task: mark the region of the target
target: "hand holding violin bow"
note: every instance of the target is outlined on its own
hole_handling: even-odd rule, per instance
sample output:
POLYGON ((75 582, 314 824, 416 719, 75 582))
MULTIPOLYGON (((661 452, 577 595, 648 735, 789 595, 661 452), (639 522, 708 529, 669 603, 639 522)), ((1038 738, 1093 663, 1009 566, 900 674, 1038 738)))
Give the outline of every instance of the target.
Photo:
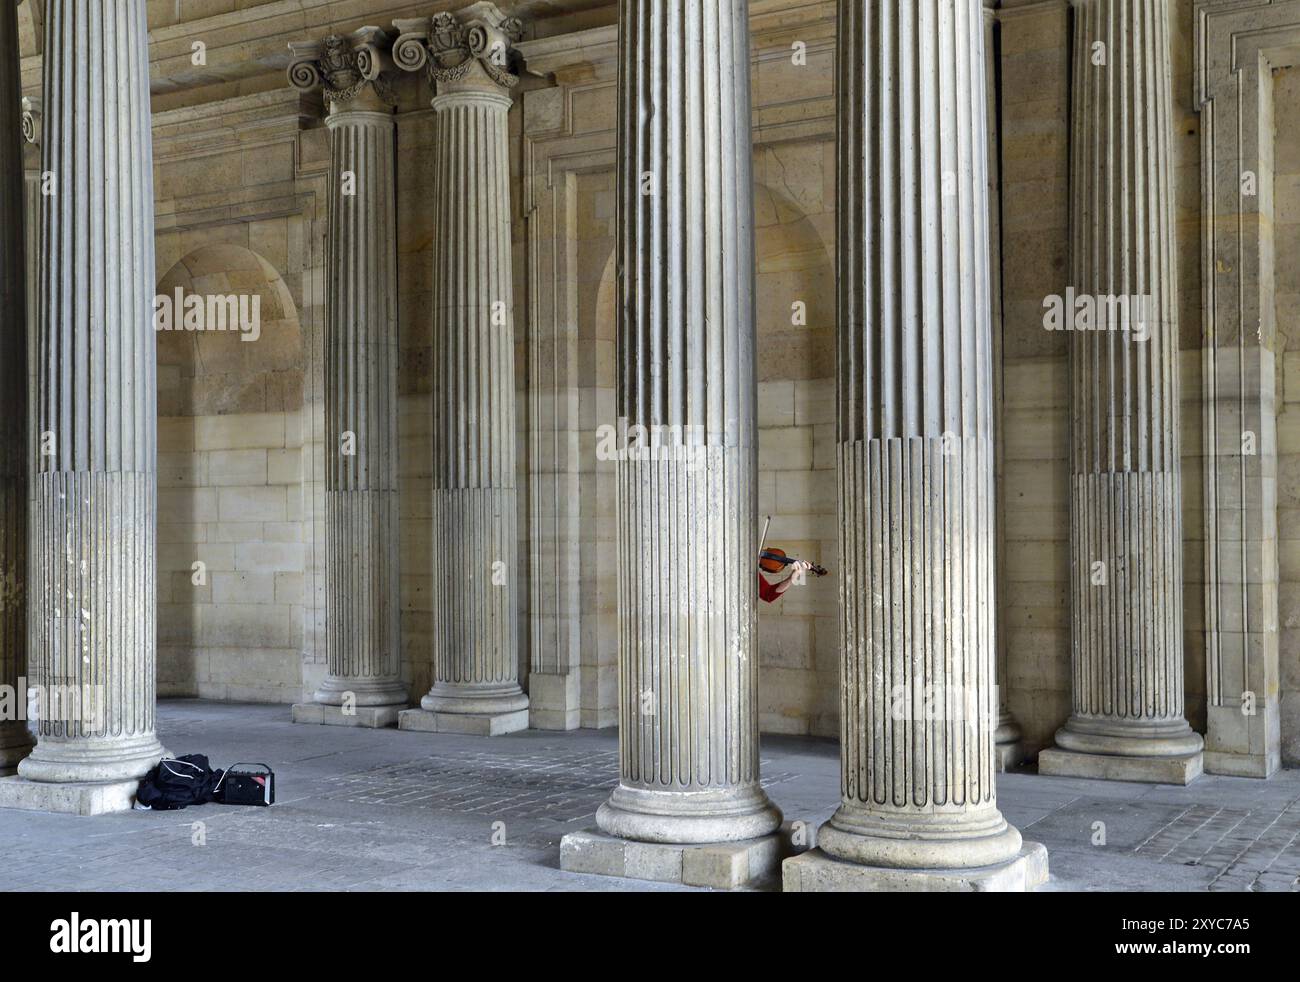
POLYGON ((767 535, 772 518, 768 515, 759 552, 759 598, 768 603, 773 603, 787 592, 800 578, 798 574, 805 572, 810 572, 819 577, 826 576, 829 572, 820 565, 789 556, 784 550, 777 548, 766 548, 767 535), (764 574, 777 574, 785 570, 790 570, 790 575, 776 583, 770 582, 764 574))
POLYGON ((761 570, 768 573, 778 573, 789 567, 810 572, 819 577, 828 575, 828 570, 820 565, 788 556, 784 550, 774 547, 763 551, 760 555, 759 565, 761 570))

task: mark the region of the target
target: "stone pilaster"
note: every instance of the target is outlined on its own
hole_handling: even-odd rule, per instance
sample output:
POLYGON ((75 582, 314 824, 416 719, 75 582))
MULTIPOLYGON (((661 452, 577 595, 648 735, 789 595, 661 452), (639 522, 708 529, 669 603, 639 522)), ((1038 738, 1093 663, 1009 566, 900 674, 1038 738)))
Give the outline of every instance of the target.
POLYGON ((16 4, 0 1, 0 685, 9 697, 0 696, 0 775, 11 774, 33 746, 25 717, 26 706, 14 704, 27 671, 28 506, 29 502, 28 321, 26 310, 26 258, 22 146, 27 131, 25 111, 20 125, 19 53, 16 4))
MULTIPOLYGON (((623 0, 620 6, 620 60, 618 426, 624 437, 617 466, 620 783, 596 816, 601 833, 565 837, 560 861, 567 870, 591 869, 582 856, 611 853, 604 871, 636 876, 626 842, 688 846, 744 840, 769 842, 782 817, 760 786, 758 712, 755 342, 748 3, 743 0, 623 0)), ((757 876, 776 856, 754 853, 749 873, 757 876)), ((682 849, 674 864, 688 877, 695 853, 682 849)))
POLYGON ((374 726, 394 725, 409 699, 401 678, 398 508, 396 211, 395 206, 395 125, 391 87, 390 38, 378 28, 368 27, 347 36, 332 35, 318 42, 291 45, 290 84, 303 91, 321 90, 327 105, 332 147, 328 212, 325 341, 325 632, 329 673, 311 703, 292 707, 295 722, 374 726))
POLYGON ((153 319, 154 238, 152 144, 145 0, 51 0, 46 4, 44 170, 54 184, 44 204, 37 408, 40 443, 31 536, 31 674, 48 693, 34 752, 18 766, 21 779, 5 779, 0 804, 82 809, 84 803, 72 789, 32 790, 34 784, 99 783, 87 792, 102 800, 105 782, 117 782, 111 807, 128 807, 136 780, 164 755, 155 733, 156 591, 156 388, 153 319))
POLYGON ((1293 682, 1296 663, 1279 615, 1285 587, 1279 560, 1290 512, 1284 511, 1293 478, 1283 451, 1288 441, 1287 339, 1279 329, 1287 312, 1285 270, 1295 268, 1294 250, 1285 244, 1285 195, 1276 194, 1275 182, 1285 169, 1276 156, 1295 120, 1286 100, 1276 98, 1277 69, 1297 62, 1288 40, 1294 37, 1300 9, 1295 2, 1267 6, 1203 5, 1196 24, 1195 88, 1202 140, 1202 226, 1201 279, 1205 286, 1202 333, 1203 464, 1202 493, 1206 710, 1204 766, 1207 773, 1268 778, 1289 758, 1300 758, 1300 695, 1293 682))
POLYGON ((433 193, 436 218, 433 279, 433 630, 434 684, 417 709, 402 714, 402 728, 499 734, 528 727, 528 700, 519 683, 516 442, 510 180, 508 119, 516 77, 511 71, 522 26, 489 3, 476 3, 455 13, 394 22, 399 33, 393 60, 406 71, 426 71, 434 89, 433 193))
POLYGON ((1041 773, 1185 784, 1202 772, 1202 740, 1184 718, 1183 619, 1175 201, 1169 7, 1166 0, 1082 0, 1075 5, 1072 194, 1072 271, 1078 314, 1069 309, 1072 432, 1071 479, 1073 713, 1056 737, 1057 748, 1040 754, 1041 773))
POLYGON ((984 28, 981 0, 854 2, 840 4, 839 61, 840 156, 838 449, 842 564, 842 805, 818 833, 818 850, 785 862, 785 889, 1025 889, 1045 877, 1046 851, 1023 840, 997 809, 994 731, 998 720, 995 679, 995 473, 984 28))

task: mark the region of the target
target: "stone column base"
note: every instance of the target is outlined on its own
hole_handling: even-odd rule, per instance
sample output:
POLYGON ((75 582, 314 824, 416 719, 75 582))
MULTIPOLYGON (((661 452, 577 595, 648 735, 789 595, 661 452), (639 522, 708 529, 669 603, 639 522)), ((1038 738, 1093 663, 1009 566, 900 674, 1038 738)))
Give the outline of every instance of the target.
POLYGON ((357 706, 348 714, 344 713, 342 707, 315 703, 293 704, 291 711, 291 718, 294 723, 358 727, 367 728, 381 728, 397 726, 403 706, 357 706))
POLYGON ((580 679, 577 671, 564 674, 533 672, 528 676, 530 728, 542 730, 563 731, 579 729, 580 723, 580 679))
POLYGON ((1230 776, 1260 778, 1268 778, 1281 769, 1280 753, 1270 752, 1266 754, 1244 754, 1205 750, 1203 767, 1205 773, 1230 776))
POLYGON ((1018 768, 1025 760, 1024 746, 1022 740, 1012 742, 995 744, 995 763, 998 773, 1004 773, 1018 768))
POLYGON ((138 780, 108 783, 51 783, 30 781, 19 777, 2 777, 0 781, 0 808, 42 811, 88 816, 132 811, 139 784, 138 780))
POLYGON ((1092 754, 1054 748, 1041 751, 1038 757, 1038 773, 1047 775, 1121 781, 1167 784, 1185 786, 1203 773, 1203 755, 1200 751, 1194 754, 1166 757, 1146 757, 1092 754))
POLYGON ((1040 843, 1026 842, 1017 856, 1001 865, 963 869, 904 869, 863 866, 834 859, 817 848, 782 863, 782 886, 784 892, 1028 892, 1048 881, 1048 851, 1040 843))
POLYGON ((0 721, 0 777, 16 774, 19 763, 32 752, 37 741, 30 732, 26 721, 0 721))
POLYGON ((781 834, 775 833, 759 838, 726 843, 680 844, 651 843, 613 837, 595 830, 567 834, 561 841, 560 867, 567 872, 613 876, 727 890, 735 889, 776 873, 787 850, 781 834))
POLYGON ((499 736, 529 729, 529 709, 490 714, 447 713, 418 709, 409 709, 400 712, 398 719, 398 729, 410 731, 451 733, 482 736, 499 736))

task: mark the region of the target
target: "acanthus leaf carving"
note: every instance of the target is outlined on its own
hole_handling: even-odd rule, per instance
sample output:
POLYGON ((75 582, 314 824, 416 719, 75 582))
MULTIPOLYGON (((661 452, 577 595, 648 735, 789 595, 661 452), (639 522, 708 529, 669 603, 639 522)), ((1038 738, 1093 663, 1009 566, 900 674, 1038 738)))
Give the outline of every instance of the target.
POLYGON ((457 13, 442 12, 431 17, 394 20, 399 36, 394 46, 394 60, 401 69, 412 72, 425 70, 432 84, 455 82, 466 78, 475 64, 479 64, 490 81, 508 90, 518 84, 520 78, 513 70, 516 59, 515 45, 523 36, 523 23, 517 18, 504 16, 492 3, 480 2, 457 13))
POLYGON ((392 46, 390 37, 379 28, 365 27, 349 35, 331 34, 320 41, 306 42, 291 42, 289 46, 295 56, 288 69, 289 84, 302 91, 320 89, 327 104, 344 105, 354 100, 369 86, 384 103, 391 106, 397 104, 392 85, 392 46))

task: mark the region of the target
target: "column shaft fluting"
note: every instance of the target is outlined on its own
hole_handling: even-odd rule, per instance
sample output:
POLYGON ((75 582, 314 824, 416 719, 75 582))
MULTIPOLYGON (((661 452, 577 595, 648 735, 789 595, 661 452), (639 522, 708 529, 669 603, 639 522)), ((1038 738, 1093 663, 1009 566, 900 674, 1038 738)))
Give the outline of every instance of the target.
POLYGON ((153 325, 154 217, 148 43, 145 0, 51 0, 46 6, 44 61, 45 118, 43 168, 52 184, 43 209, 43 252, 37 410, 41 445, 31 533, 32 674, 48 694, 34 752, 18 766, 22 777, 49 782, 130 780, 145 773, 163 754, 155 734, 156 652, 156 362, 153 325))
POLYGON ((839 447, 842 584, 842 804, 818 835, 819 846, 832 856, 876 867, 963 868, 997 864, 1017 856, 1022 837, 998 812, 995 789, 995 510, 984 30, 980 0, 852 1, 840 5, 839 447))
POLYGON ((330 671, 314 696, 317 706, 342 706, 338 715, 294 706, 295 722, 394 722, 396 709, 408 702, 401 669, 398 544, 398 324, 396 290, 395 124, 390 86, 390 38, 377 27, 364 27, 347 36, 332 34, 321 40, 290 43, 289 84, 303 91, 320 91, 329 109, 330 156, 328 241, 326 245, 325 332, 325 644, 330 671), (356 712, 359 707, 394 714, 387 720, 356 712))
POLYGON ((597 817, 603 831, 629 839, 684 843, 754 838, 774 831, 782 818, 760 787, 758 723, 756 424, 754 265, 748 2, 736 0, 623 0, 620 10, 620 132, 618 409, 626 440, 617 468, 621 781, 597 817))
MULTIPOLYGON (((364 28, 347 36, 331 35, 318 42, 293 43, 294 60, 289 69, 289 83, 303 91, 321 90, 327 105, 331 147, 328 212, 325 331, 325 626, 328 674, 314 698, 319 705, 344 707, 345 715, 357 707, 397 707, 407 704, 407 690, 401 679, 398 502, 398 356, 395 173, 396 130, 388 75, 390 39, 378 28, 364 28)), ((311 715, 311 721, 336 719, 311 715)))
POLYGON ((26 706, 15 705, 27 670, 28 517, 30 458, 28 394, 27 248, 25 243, 23 141, 20 119, 19 47, 16 4, 0 1, 0 685, 7 688, 6 711, 0 717, 0 774, 9 774, 32 747, 25 716, 26 706))
POLYGON ((434 245, 433 404, 434 464, 433 512, 435 587, 433 602, 435 683, 421 704, 429 711, 487 713, 516 711, 528 705, 518 682, 516 446, 508 122, 511 99, 507 91, 470 83, 461 88, 444 84, 433 104, 436 114, 434 144, 435 241, 434 245))
POLYGON ((397 372, 398 348, 396 302, 395 124, 391 112, 335 106, 329 121, 333 149, 328 254, 329 284, 326 301, 326 434, 331 443, 326 465, 326 628, 329 675, 316 696, 317 702, 338 705, 350 692, 361 706, 406 704, 408 694, 400 678, 400 637, 397 434, 397 372), (344 176, 355 182, 351 194, 343 194, 344 176))
POLYGON ((528 702, 519 681, 515 372, 509 143, 510 90, 519 80, 509 69, 522 26, 489 3, 476 3, 459 12, 395 22, 400 35, 394 48, 394 62, 407 71, 426 70, 435 90, 432 162, 434 207, 432 362, 433 687, 420 703, 425 712, 513 719, 508 728, 525 727, 528 702))
POLYGON ((1073 631, 1073 714, 1056 736, 1059 748, 1085 753, 1151 757, 1198 754, 1203 743, 1184 718, 1180 464, 1175 196, 1169 14, 1167 0, 1087 0, 1076 4, 1073 90, 1072 269, 1077 308, 1093 319, 1070 324, 1071 418, 1071 512, 1073 631))

